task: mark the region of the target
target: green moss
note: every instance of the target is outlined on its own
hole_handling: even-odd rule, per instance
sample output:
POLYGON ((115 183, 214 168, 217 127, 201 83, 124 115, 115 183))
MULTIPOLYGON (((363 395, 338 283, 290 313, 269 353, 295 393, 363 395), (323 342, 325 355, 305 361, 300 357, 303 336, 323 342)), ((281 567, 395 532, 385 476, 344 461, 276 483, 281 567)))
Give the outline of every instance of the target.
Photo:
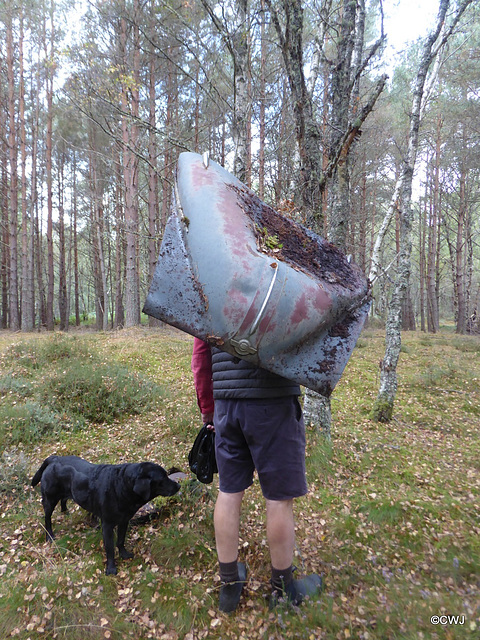
POLYGON ((392 401, 385 396, 379 396, 375 401, 372 410, 371 415, 372 419, 378 422, 386 423, 390 422, 392 418, 394 405, 392 401))

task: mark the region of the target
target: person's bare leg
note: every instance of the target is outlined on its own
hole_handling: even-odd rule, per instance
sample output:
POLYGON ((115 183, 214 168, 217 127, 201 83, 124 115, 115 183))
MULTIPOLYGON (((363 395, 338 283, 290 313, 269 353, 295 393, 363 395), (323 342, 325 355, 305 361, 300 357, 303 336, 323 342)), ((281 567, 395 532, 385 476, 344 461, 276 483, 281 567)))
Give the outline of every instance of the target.
POLYGON ((293 500, 279 501, 267 501, 267 536, 270 552, 272 568, 272 574, 271 583, 274 590, 271 597, 270 606, 275 607, 279 597, 284 598, 296 605, 300 604, 307 596, 312 597, 319 594, 323 586, 322 579, 315 573, 298 580, 293 578, 293 561, 295 545, 295 528, 293 510, 293 500))
POLYGON ((219 609, 227 614, 233 612, 238 606, 246 579, 246 564, 237 562, 238 554, 240 515, 243 492, 230 494, 219 491, 215 507, 214 518, 216 544, 219 563, 220 575, 222 582, 219 595, 219 609))
POLYGON ((219 491, 215 507, 214 516, 215 535, 218 558, 220 562, 225 563, 236 561, 238 554, 240 515, 242 501, 244 492, 234 493, 226 493, 219 491))
POLYGON ((279 570, 286 569, 292 566, 293 560, 295 544, 295 527, 293 509, 293 500, 284 500, 278 501, 266 500, 267 518, 267 538, 269 546, 271 561, 273 567, 279 570))

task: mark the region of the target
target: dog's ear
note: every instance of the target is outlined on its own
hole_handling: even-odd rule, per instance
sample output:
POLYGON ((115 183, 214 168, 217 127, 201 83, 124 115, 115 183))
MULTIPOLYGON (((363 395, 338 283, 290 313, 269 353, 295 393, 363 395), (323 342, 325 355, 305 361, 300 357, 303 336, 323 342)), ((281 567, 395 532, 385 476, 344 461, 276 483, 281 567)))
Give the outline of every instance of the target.
POLYGON ((151 483, 149 478, 141 477, 136 479, 133 487, 133 491, 147 501, 150 499, 151 493, 151 483))

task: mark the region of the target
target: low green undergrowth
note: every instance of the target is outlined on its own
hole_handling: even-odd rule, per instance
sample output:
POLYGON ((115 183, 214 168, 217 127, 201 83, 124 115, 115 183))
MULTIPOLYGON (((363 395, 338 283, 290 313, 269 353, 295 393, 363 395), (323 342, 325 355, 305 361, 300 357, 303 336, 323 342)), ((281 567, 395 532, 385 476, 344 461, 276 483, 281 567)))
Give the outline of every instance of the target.
POLYGON ((97 350, 94 339, 52 335, 41 339, 15 342, 6 349, 2 358, 3 370, 0 376, 0 445, 6 446, 37 441, 43 437, 55 436, 63 430, 85 428, 92 424, 110 423, 117 419, 150 411, 163 396, 163 390, 156 382, 142 373, 118 362, 111 356, 103 357, 97 350))

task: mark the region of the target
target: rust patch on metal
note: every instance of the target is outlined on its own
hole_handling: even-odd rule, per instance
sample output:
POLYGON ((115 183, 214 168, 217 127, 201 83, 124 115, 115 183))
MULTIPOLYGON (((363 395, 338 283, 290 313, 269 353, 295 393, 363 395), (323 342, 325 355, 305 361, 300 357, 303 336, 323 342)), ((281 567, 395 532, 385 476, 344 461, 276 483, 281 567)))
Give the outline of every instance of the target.
POLYGON ((213 346, 222 347, 225 343, 224 339, 222 337, 213 335, 207 335, 206 337, 206 341, 213 346))

